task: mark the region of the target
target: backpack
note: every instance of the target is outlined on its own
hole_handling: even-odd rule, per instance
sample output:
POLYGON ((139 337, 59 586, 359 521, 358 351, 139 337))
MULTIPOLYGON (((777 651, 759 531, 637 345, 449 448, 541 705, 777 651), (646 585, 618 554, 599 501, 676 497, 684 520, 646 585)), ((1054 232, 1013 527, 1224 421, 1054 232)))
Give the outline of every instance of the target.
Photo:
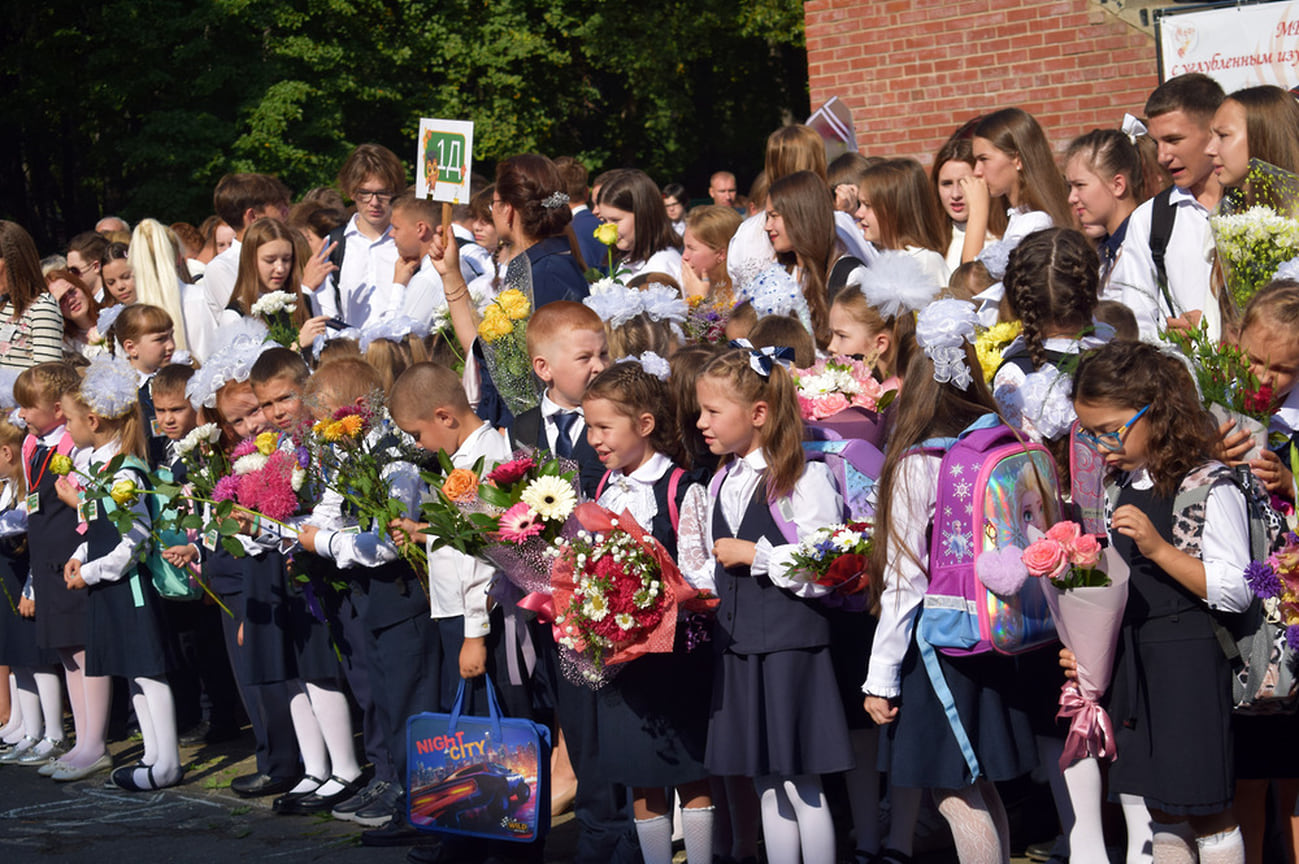
MULTIPOLYGON (((1299 704, 1299 658, 1285 640, 1285 625, 1271 618, 1276 602, 1254 597, 1245 612, 1216 614, 1215 630, 1232 670, 1232 693, 1234 713, 1245 715, 1263 715, 1293 712, 1299 704)), ((1269 496, 1245 465, 1229 468, 1221 466, 1192 473, 1174 497, 1174 511, 1181 526, 1195 520, 1202 530, 1204 506, 1214 481, 1228 478, 1244 495, 1247 507, 1251 561, 1262 561, 1281 546, 1287 529, 1284 517, 1271 507, 1269 496)))
MULTIPOLYGON (((202 598, 205 592, 188 567, 177 567, 166 560, 162 555, 162 551, 170 546, 186 544, 190 542, 185 532, 159 531, 149 539, 140 559, 140 571, 146 571, 154 588, 160 597, 173 600, 190 601, 202 598)), ((134 470, 147 479, 147 465, 135 457, 126 457, 121 466, 134 470)), ((159 500, 155 495, 145 494, 144 499, 151 519, 156 521, 159 515, 159 500)), ((104 498, 103 503, 108 514, 117 508, 112 498, 104 498)), ((170 472, 166 469, 159 469, 158 475, 163 481, 170 480, 170 472)))
POLYGON ((1166 253, 1176 219, 1177 208, 1171 205, 1171 194, 1174 187, 1170 185, 1153 197, 1152 204, 1151 222, 1149 245, 1153 262, 1155 266, 1158 286, 1167 305, 1170 315, 1179 315, 1170 293, 1166 267, 1166 253))
POLYGON ((1106 516, 1106 494, 1104 486, 1106 471, 1103 455, 1088 442, 1079 437, 1080 424, 1075 420, 1070 431, 1070 466, 1071 502, 1077 514, 1084 533, 1096 535, 1108 535, 1108 522, 1106 516))
POLYGON ((1018 432, 988 413, 955 439, 930 439, 916 448, 921 452, 942 453, 937 501, 930 537, 929 582, 916 639, 953 657, 993 652, 1016 655, 1055 642, 1056 633, 1039 579, 1028 578, 1017 594, 1003 597, 992 592, 978 578, 976 567, 979 556, 1013 546, 1022 550, 1032 542, 1021 522, 1021 497, 1030 493, 1040 496, 1045 525, 1037 527, 1042 532, 1062 518, 1063 511, 1054 459, 1047 447, 1024 441, 1018 432))

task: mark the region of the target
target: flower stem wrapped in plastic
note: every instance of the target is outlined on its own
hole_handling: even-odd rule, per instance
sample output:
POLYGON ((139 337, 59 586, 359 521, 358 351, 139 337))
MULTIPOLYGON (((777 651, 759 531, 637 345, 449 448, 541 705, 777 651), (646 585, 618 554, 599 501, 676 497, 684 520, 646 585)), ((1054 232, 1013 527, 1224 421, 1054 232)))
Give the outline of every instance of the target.
POLYGON ((486 307, 478 327, 478 336, 482 347, 484 359, 496 388, 513 414, 518 415, 537 405, 539 398, 526 341, 527 323, 532 311, 532 302, 524 291, 518 288, 509 288, 486 307))
POLYGON ((1238 309, 1243 309, 1251 298, 1274 277, 1281 264, 1299 256, 1299 176, 1257 159, 1250 159, 1250 171, 1240 185, 1226 189, 1210 221, 1215 244, 1226 284, 1238 309))

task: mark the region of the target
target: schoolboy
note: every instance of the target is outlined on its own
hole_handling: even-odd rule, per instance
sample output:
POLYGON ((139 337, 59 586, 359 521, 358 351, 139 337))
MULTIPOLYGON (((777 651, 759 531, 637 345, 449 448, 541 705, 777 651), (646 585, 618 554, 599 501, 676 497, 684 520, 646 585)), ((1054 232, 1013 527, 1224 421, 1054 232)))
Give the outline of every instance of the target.
POLYGON ((400 314, 427 325, 432 321, 435 309, 444 303, 442 278, 428 260, 427 256, 440 225, 440 204, 431 200, 418 198, 411 192, 406 192, 393 200, 390 232, 399 257, 393 275, 393 291, 401 294, 400 314))
POLYGON ((527 347, 533 370, 546 387, 539 405, 515 418, 511 431, 512 444, 547 451, 560 457, 574 459, 579 465, 582 491, 593 500, 604 469, 585 436, 585 423, 582 413, 582 398, 587 386, 609 364, 603 323, 598 314, 583 304, 570 301, 555 301, 533 312, 527 328, 527 347))
MULTIPOLYGON (((364 678, 359 689, 354 682, 352 689, 363 709, 367 749, 388 786, 368 804, 350 813, 345 809, 335 815, 374 827, 385 822, 387 827, 361 835, 364 845, 405 845, 426 839, 405 821, 403 785, 406 767, 405 722, 412 714, 449 708, 443 703, 437 630, 428 615, 428 599, 413 569, 401 558, 392 543, 381 536, 377 525, 366 532, 355 532, 356 520, 346 512, 338 493, 326 489, 312 517, 299 533, 299 544, 347 577, 352 590, 343 597, 337 613, 351 651, 349 682, 364 678)), ((377 371, 359 358, 343 358, 322 365, 303 390, 305 408, 318 420, 330 419, 339 408, 364 405, 383 387, 377 371)), ((405 502, 409 516, 418 512, 422 491, 416 467, 396 458, 386 471, 391 496, 405 502)), ((371 444, 382 444, 384 432, 376 429, 371 444)))
MULTIPOLYGON (((181 667, 171 679, 177 714, 177 729, 186 730, 180 737, 180 743, 185 746, 219 743, 239 737, 240 729, 237 714, 238 695, 229 659, 223 647, 221 609, 212 603, 163 600, 163 607, 169 629, 175 636, 179 650, 181 667), (202 720, 200 686, 208 695, 209 717, 202 720)), ((178 482, 184 482, 185 466, 175 453, 175 445, 198 426, 198 412, 186 398, 185 389, 195 370, 186 364, 163 366, 150 380, 151 400, 156 426, 166 444, 163 464, 178 482)))
POLYGON ((1221 197, 1221 187, 1213 172, 1213 159, 1204 152, 1212 136, 1211 121, 1225 94, 1217 82, 1201 73, 1187 73, 1166 81, 1153 91, 1145 106, 1151 138, 1157 142, 1159 163, 1171 174, 1174 185, 1141 204, 1131 215, 1124 240, 1108 283, 1113 288, 1104 299, 1118 299, 1134 311, 1143 340, 1153 340, 1168 326, 1197 326, 1202 315, 1211 339, 1220 338, 1222 321, 1218 299, 1211 289, 1212 247, 1209 217, 1221 197))

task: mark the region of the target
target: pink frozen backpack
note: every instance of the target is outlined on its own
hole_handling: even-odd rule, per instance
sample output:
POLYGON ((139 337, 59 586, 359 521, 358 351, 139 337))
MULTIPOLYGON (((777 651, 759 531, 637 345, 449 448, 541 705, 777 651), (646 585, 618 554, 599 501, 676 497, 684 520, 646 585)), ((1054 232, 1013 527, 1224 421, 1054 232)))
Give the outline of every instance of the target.
POLYGON ((978 580, 978 561, 982 555, 1017 555, 1061 518, 1062 506, 1054 460, 1046 447, 1026 441, 994 414, 986 415, 954 439, 932 439, 921 444, 918 450, 942 454, 935 516, 930 535, 929 584, 917 635, 925 643, 952 657, 994 652, 1013 656, 1055 642, 1056 634, 1039 580, 1028 578, 1016 594, 1000 597, 978 580))

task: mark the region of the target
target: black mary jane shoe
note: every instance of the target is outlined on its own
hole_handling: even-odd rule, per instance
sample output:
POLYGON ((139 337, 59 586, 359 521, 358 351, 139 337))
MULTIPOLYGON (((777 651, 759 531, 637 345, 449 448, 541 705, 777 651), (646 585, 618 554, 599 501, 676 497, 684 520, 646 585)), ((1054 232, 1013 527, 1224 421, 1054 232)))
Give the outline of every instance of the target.
POLYGON ((308 780, 317 784, 311 790, 296 792, 289 791, 275 798, 272 804, 272 810, 279 814, 287 814, 301 812, 291 809, 297 800, 311 795, 326 782, 311 775, 306 775, 300 780, 308 780))
POLYGON ((155 791, 179 784, 183 778, 183 773, 174 782, 167 784, 159 784, 153 773, 153 766, 145 766, 141 764, 127 766, 123 766, 111 772, 110 777, 112 784, 126 791, 155 791), (140 768, 145 768, 147 785, 140 785, 135 779, 134 772, 140 768))
POLYGON ((348 800, 359 792, 363 785, 356 780, 345 781, 335 776, 330 779, 337 783, 342 785, 342 789, 335 793, 327 795, 321 795, 314 791, 287 802, 278 812, 285 814, 306 814, 331 811, 336 806, 348 800))

